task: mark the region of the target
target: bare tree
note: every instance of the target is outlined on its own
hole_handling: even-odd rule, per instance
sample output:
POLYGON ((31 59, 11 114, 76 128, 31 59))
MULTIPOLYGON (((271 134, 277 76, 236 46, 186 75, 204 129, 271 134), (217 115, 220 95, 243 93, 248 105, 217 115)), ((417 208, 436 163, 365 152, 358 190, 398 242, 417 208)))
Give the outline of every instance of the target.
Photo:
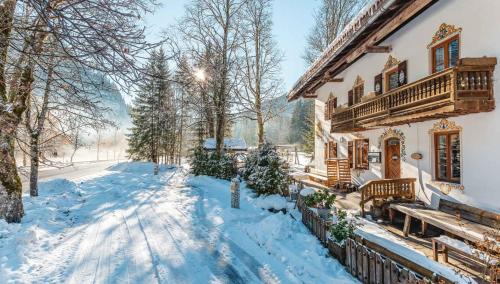
POLYGON ((180 36, 179 42, 184 43, 180 47, 192 63, 202 64, 197 67, 208 75, 203 80, 204 88, 200 91, 205 92, 210 96, 212 109, 215 119, 214 123, 215 127, 216 149, 217 153, 222 153, 223 143, 228 124, 228 117, 230 113, 230 95, 235 92, 236 81, 235 72, 238 48, 240 43, 240 24, 238 20, 239 14, 246 0, 196 0, 186 7, 186 15, 180 22, 177 31, 180 36))
POLYGON ((307 38, 307 46, 303 58, 308 64, 312 64, 328 46, 340 33, 344 28, 356 15, 368 0, 321 0, 321 5, 314 15, 315 23, 307 38))
POLYGON ((36 68, 47 61, 46 43, 50 38, 61 47, 62 53, 61 57, 87 68, 109 74, 118 81, 124 84, 135 82, 135 78, 140 69, 136 67, 136 59, 141 58, 141 54, 151 48, 144 40, 144 31, 139 22, 141 15, 150 11, 154 0, 92 0, 82 1, 52 0, 43 1, 31 0, 3 0, 0 4, 0 122, 0 194, 0 218, 4 218, 8 222, 19 222, 24 214, 22 202, 22 186, 17 171, 14 155, 14 139, 28 104, 28 99, 33 89, 36 68))
POLYGON ((276 98, 284 93, 282 89, 282 82, 280 78, 280 66, 283 57, 277 46, 272 34, 272 0, 256 0, 246 2, 241 14, 241 21, 243 24, 242 33, 241 56, 238 66, 239 79, 238 96, 238 105, 244 116, 257 122, 257 134, 259 146, 264 143, 264 123, 274 117, 278 112, 278 107, 276 98))

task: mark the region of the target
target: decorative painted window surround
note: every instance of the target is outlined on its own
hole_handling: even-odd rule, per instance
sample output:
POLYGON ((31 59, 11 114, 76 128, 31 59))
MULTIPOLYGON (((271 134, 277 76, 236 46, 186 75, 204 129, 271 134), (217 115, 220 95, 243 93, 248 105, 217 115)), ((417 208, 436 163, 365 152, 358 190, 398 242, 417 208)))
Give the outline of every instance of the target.
POLYGON ((442 23, 437 30, 433 36, 431 41, 427 47, 429 51, 429 66, 430 74, 441 70, 437 70, 435 59, 436 48, 442 48, 443 52, 442 56, 443 56, 443 69, 450 67, 450 43, 456 41, 458 45, 458 54, 456 57, 457 61, 460 57, 460 50, 461 36, 462 28, 453 25, 442 23))
POLYGON ((389 55, 388 59, 384 67, 383 72, 383 87, 385 92, 397 87, 397 86, 390 88, 390 81, 391 75, 398 75, 398 66, 400 62, 401 61, 391 55, 389 55))
MULTIPOLYGON (((449 121, 445 118, 434 124, 432 128, 429 130, 429 134, 431 142, 431 149, 432 157, 431 161, 432 169, 432 174, 433 180, 429 183, 433 186, 439 188, 441 192, 445 194, 449 194, 452 189, 464 191, 463 180, 463 176, 461 171, 460 179, 460 183, 456 183, 444 181, 437 180, 436 173, 435 159, 437 158, 435 152, 435 143, 434 134, 439 133, 454 132, 458 132, 460 141, 462 141, 462 127, 457 125, 453 121, 449 121)), ((463 155, 460 155, 460 168, 462 172, 463 159, 463 155)), ((460 144, 460 151, 462 151, 462 144, 460 144)))

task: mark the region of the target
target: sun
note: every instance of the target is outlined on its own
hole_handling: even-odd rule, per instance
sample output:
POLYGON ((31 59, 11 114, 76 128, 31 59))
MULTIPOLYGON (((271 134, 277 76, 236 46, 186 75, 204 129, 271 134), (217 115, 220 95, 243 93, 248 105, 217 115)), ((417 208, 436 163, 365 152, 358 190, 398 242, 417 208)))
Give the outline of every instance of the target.
POLYGON ((200 69, 199 68, 195 69, 194 75, 197 81, 199 81, 204 82, 207 78, 206 71, 204 69, 200 69))

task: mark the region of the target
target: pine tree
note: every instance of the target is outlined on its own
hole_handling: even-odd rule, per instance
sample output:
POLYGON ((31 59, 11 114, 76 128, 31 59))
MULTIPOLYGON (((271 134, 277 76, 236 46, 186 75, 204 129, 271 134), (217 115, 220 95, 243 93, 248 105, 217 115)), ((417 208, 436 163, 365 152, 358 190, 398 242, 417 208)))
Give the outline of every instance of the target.
POLYGON ((314 126, 315 121, 314 112, 314 106, 313 101, 309 100, 298 100, 292 114, 291 127, 289 142, 292 143, 297 143, 304 147, 304 150, 308 152, 312 152, 314 148, 314 137, 315 133, 314 126))
POLYGON ((153 52, 146 66, 146 74, 142 83, 136 95, 131 113, 132 123, 131 133, 128 135, 129 149, 127 150, 129 157, 135 160, 146 160, 155 163, 155 174, 157 173, 160 156, 168 154, 172 161, 173 157, 172 151, 175 151, 175 115, 172 115, 175 111, 172 101, 173 94, 170 82, 170 74, 166 57, 162 49, 158 51, 153 52))

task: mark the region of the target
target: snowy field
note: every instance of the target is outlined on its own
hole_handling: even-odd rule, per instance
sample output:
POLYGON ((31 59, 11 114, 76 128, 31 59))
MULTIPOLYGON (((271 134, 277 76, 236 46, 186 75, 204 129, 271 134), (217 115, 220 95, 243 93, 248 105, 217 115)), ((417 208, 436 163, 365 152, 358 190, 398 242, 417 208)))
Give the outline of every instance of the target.
POLYGON ((229 182, 206 177, 190 177, 184 168, 163 168, 159 176, 152 176, 152 165, 143 163, 123 163, 95 175, 70 181, 62 179, 41 183, 39 198, 25 197, 26 215, 21 224, 8 225, 0 219, 0 283, 357 283, 337 261, 327 256, 327 252, 302 224, 298 212, 280 197, 255 198, 243 185, 241 196, 241 209, 230 209, 229 182), (288 208, 291 214, 271 213, 262 207, 288 208))

